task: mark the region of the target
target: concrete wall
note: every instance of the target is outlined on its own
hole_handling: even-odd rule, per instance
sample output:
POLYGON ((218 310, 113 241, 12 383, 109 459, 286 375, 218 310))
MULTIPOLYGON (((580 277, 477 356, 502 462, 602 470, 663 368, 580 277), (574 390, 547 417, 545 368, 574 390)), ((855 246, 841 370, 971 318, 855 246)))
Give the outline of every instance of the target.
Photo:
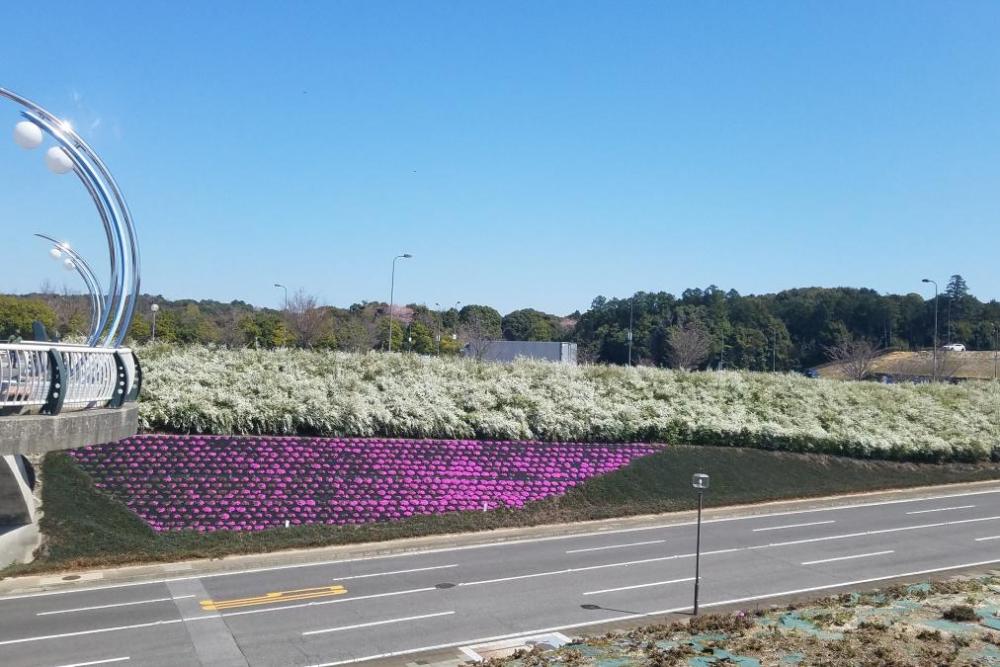
POLYGON ((0 417, 0 456, 15 454, 31 455, 117 441, 135 434, 137 429, 138 406, 133 402, 119 409, 98 409, 63 413, 55 416, 27 415, 0 417))
POLYGON ((103 443, 115 442, 135 434, 137 429, 138 406, 133 403, 119 409, 99 409, 64 413, 55 416, 25 415, 0 417, 0 569, 14 562, 29 562, 41 542, 38 520, 41 513, 37 494, 29 485, 30 476, 24 457, 38 461, 43 453, 103 443))

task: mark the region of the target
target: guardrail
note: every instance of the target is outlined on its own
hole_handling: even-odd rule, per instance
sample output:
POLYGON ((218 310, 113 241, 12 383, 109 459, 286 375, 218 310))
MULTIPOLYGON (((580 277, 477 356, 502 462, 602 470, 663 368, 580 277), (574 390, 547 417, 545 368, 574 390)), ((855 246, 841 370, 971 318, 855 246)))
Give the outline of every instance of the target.
POLYGON ((0 414, 26 414, 37 413, 55 415, 61 412, 103 407, 121 407, 124 403, 136 400, 141 386, 142 377, 141 368, 133 352, 127 348, 107 348, 55 343, 25 342, 21 343, 0 343, 0 414))

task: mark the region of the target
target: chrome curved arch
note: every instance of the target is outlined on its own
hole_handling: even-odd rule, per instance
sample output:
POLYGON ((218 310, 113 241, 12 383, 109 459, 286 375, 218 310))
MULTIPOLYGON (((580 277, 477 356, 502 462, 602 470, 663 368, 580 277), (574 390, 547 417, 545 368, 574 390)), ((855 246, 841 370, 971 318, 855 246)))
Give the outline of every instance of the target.
POLYGON ((91 147, 76 132, 70 125, 35 103, 0 86, 0 96, 22 107, 21 116, 38 127, 61 147, 72 161, 74 172, 81 181, 93 200, 105 229, 109 247, 110 263, 110 293, 89 343, 93 347, 121 347, 133 317, 140 286, 140 259, 134 224, 131 214, 119 187, 105 164, 91 147))

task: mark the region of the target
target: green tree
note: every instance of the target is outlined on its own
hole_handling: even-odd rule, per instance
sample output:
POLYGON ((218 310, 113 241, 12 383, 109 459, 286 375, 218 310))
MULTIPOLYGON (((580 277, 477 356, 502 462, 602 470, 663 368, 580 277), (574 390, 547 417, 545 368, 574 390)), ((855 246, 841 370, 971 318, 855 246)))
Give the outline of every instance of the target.
POLYGON ((40 321, 48 331, 55 331, 56 317, 54 310, 41 300, 36 298, 22 298, 10 296, 0 296, 0 338, 5 339, 13 336, 31 340, 33 321, 40 321))
POLYGON ((531 308, 527 308, 511 312, 502 318, 501 326, 503 338, 512 341, 551 341, 554 337, 553 317, 531 308))

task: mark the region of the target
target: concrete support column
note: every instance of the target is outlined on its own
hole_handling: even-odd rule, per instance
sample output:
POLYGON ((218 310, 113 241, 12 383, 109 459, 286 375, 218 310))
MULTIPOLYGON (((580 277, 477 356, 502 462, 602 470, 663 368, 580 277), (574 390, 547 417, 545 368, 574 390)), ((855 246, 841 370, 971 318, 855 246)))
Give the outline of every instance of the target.
POLYGON ((29 470, 27 459, 18 455, 5 455, 0 458, 0 567, 4 567, 14 562, 27 562, 31 560, 34 552, 40 544, 41 536, 38 528, 39 508, 31 487, 32 475, 29 470))

